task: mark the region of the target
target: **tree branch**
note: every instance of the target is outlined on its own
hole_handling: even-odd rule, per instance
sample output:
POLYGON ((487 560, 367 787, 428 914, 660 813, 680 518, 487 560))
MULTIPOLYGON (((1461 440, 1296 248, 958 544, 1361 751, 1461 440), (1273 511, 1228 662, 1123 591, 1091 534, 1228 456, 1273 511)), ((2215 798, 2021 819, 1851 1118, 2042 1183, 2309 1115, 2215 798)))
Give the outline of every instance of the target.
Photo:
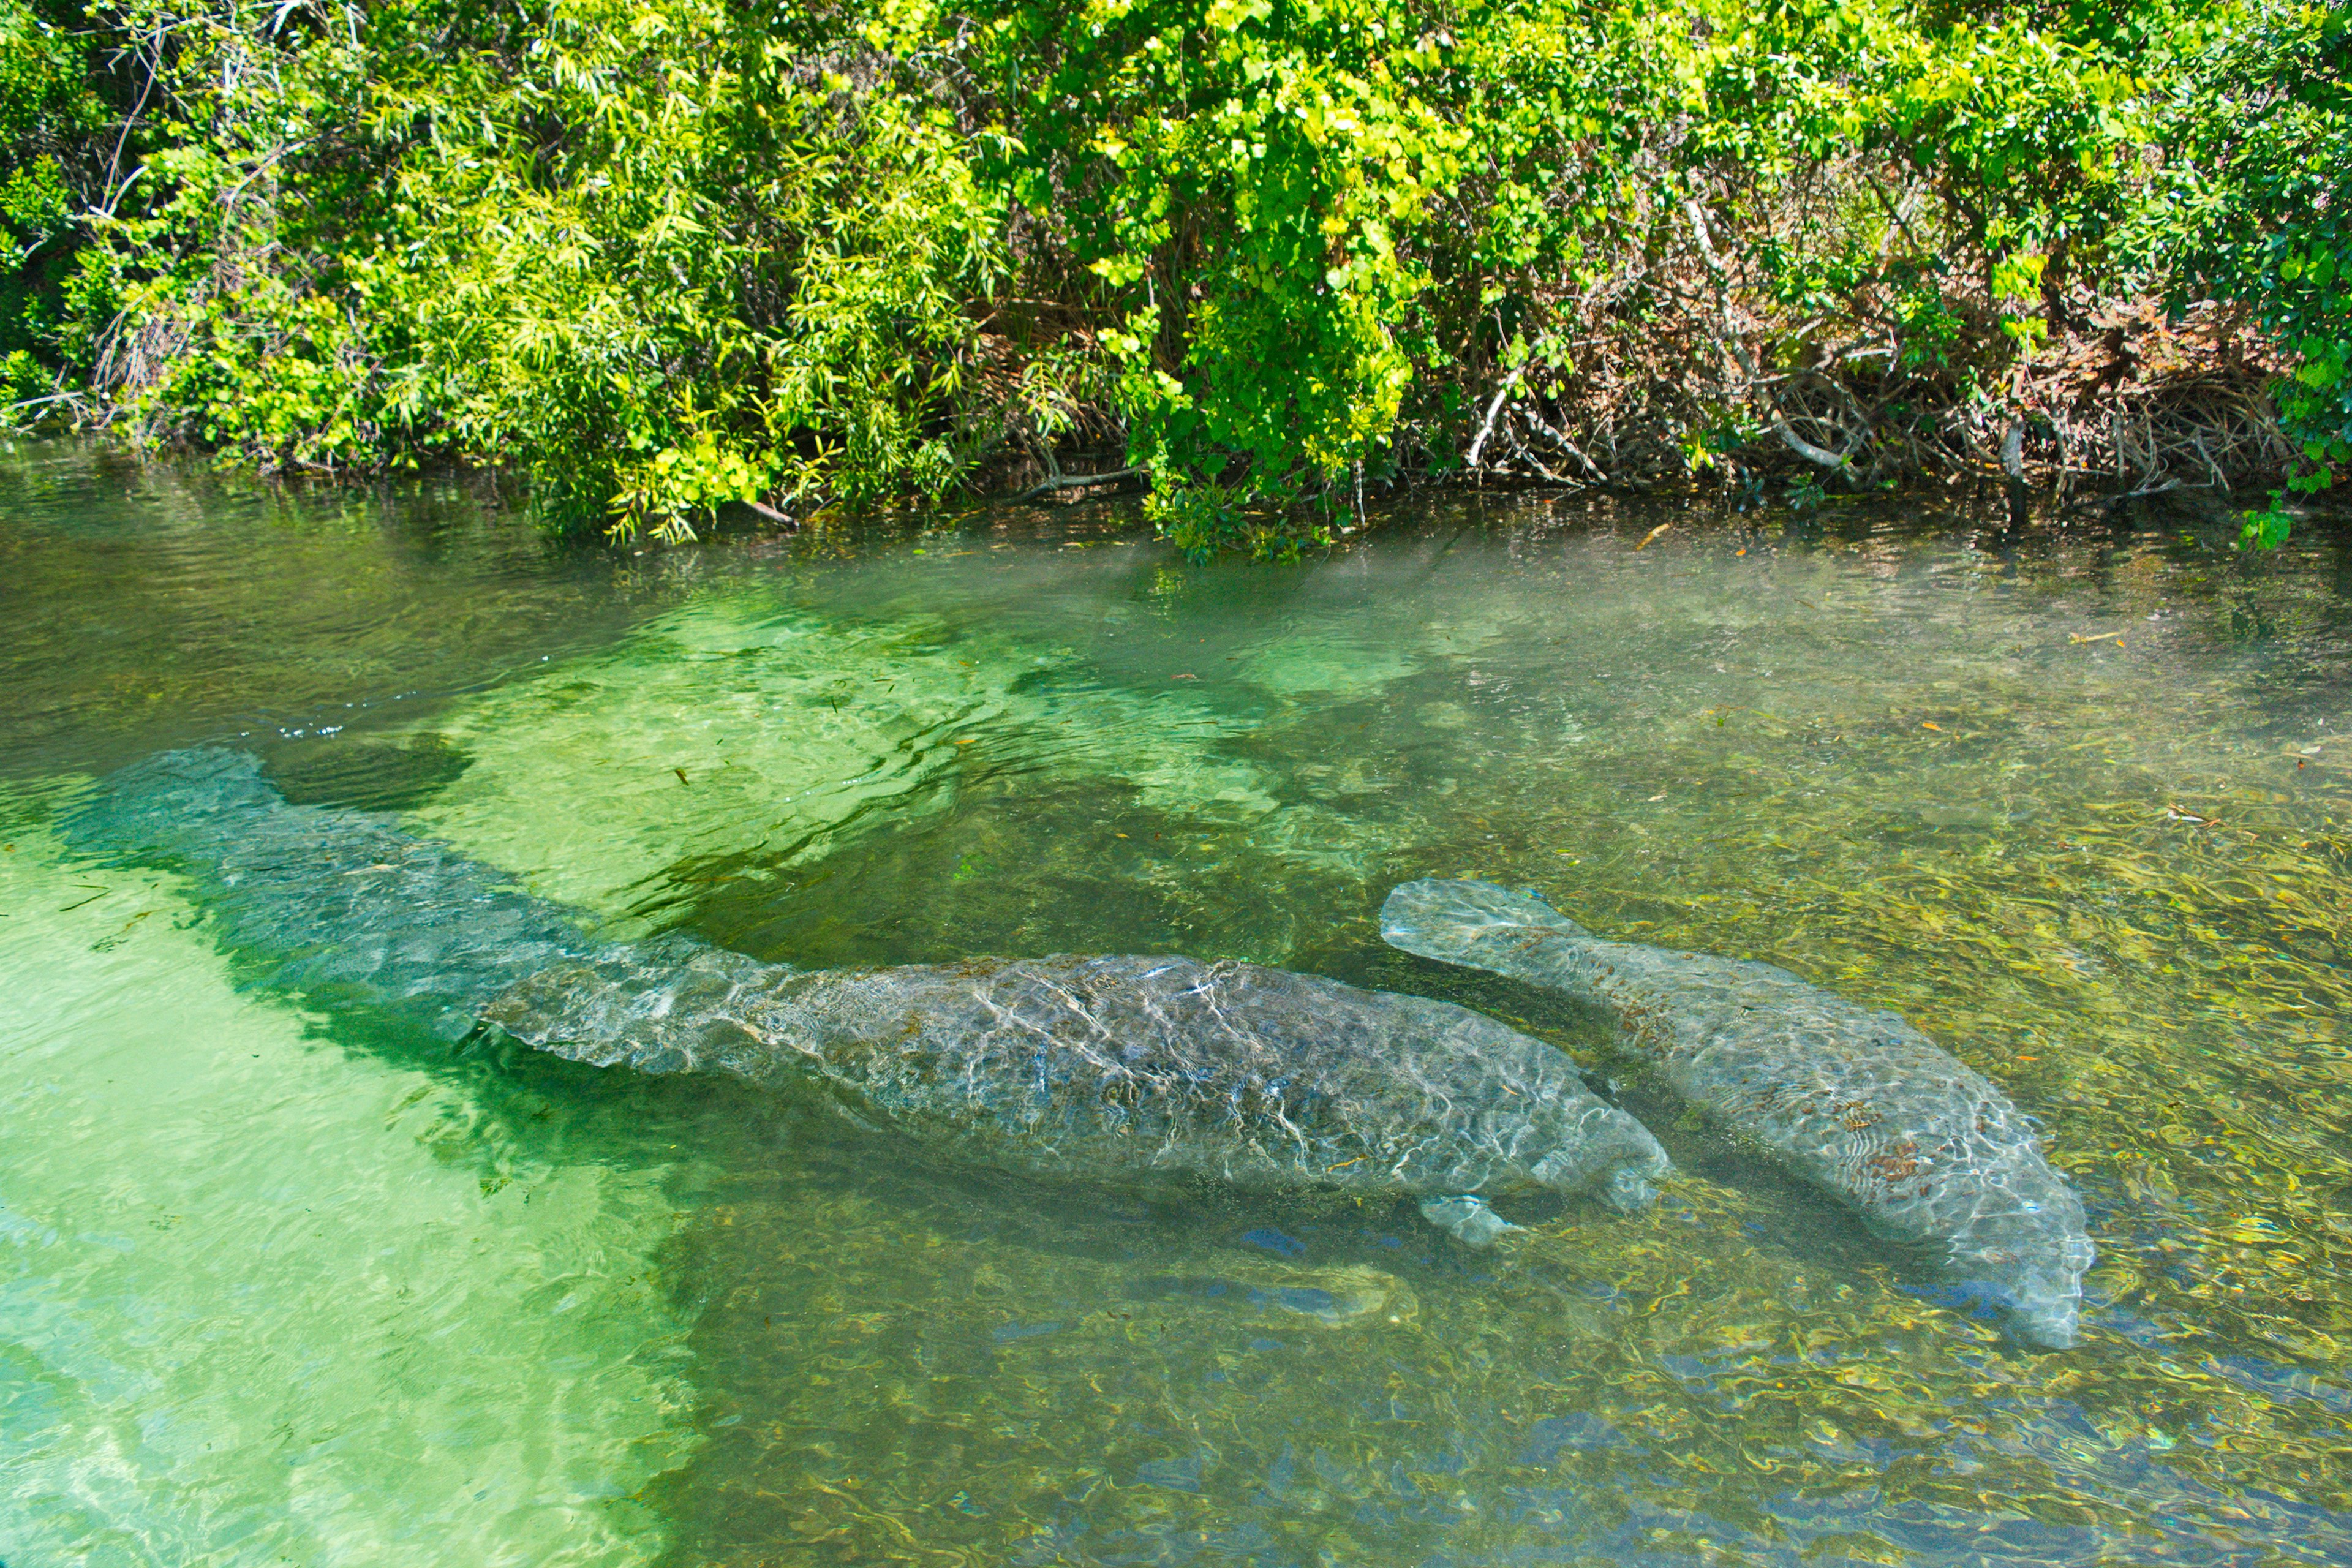
POLYGON ((1137 466, 1109 471, 1088 474, 1059 475, 1045 480, 1023 492, 1018 499, 1024 500, 1033 500, 1061 490, 1112 482, 1141 475, 1148 471, 1143 468, 1137 466))
POLYGON ((1493 432, 1497 416, 1504 403, 1524 374, 1523 366, 1512 372, 1498 387, 1486 411, 1481 429, 1467 453, 1466 467, 1475 470, 1479 465, 1483 449, 1493 432))
POLYGON ((1713 246, 1704 210, 1695 196, 1685 203, 1701 254, 1714 284, 1725 345, 1747 377, 1749 391, 1759 396, 1777 433, 1792 452, 1811 462, 1832 471, 1846 471, 1849 454, 1832 453, 1802 438, 1790 427, 1776 396, 1762 377, 1734 327, 1730 314, 1726 268, 1713 246))

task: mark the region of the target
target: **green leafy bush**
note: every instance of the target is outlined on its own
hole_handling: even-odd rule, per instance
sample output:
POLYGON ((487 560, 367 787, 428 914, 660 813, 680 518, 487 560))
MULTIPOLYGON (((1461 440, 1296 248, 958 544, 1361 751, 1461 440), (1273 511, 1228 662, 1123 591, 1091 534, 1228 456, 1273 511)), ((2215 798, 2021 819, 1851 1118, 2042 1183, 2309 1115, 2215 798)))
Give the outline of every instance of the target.
POLYGON ((551 521, 679 533, 726 500, 792 507, 822 494, 857 502, 900 492, 935 493, 956 475, 984 426, 971 420, 974 315, 1003 272, 1002 202, 976 180, 946 110, 913 89, 915 67, 882 37, 812 30, 806 17, 747 17, 719 5, 563 0, 530 26, 489 8, 393 4, 370 8, 350 31, 223 14, 194 22, 143 13, 136 26, 173 33, 163 133, 144 208, 100 226, 86 268, 86 320, 110 306, 121 325, 95 348, 101 379, 152 432, 187 434, 278 468, 343 469, 441 454, 521 459, 551 521))
POLYGON ((2278 392, 2279 415, 2301 449, 2305 466, 2289 480, 2296 489, 2322 489, 2352 453, 2352 5, 2283 5, 2264 0, 2217 30, 2192 71, 2184 73, 2175 106, 2179 155, 2168 166, 2168 203, 2153 207, 2148 218, 2187 294, 2200 284, 2247 304, 2254 317, 2299 362, 2278 392))
MULTIPOLYGON (((2167 161, 2150 198, 2134 216, 2132 236, 2153 267, 2168 279, 2175 305, 2210 295, 2237 302, 2289 358, 2289 371, 2273 387, 2278 417, 2300 458, 2286 485, 2306 492, 2326 489, 2352 452, 2352 5, 2252 0, 2215 17, 2171 78, 2163 108, 2167 161)), ((2246 521, 2247 542, 2273 548, 2286 538, 2291 521, 2276 496, 2246 521)))
POLYGON ((0 364, 18 390, 64 375, 105 419, 274 468, 357 472, 440 458, 516 463, 551 525, 680 536, 733 501, 781 515, 923 495, 1084 444, 1149 474, 1150 514, 1185 549, 1292 552, 1342 527, 1367 490, 1411 474, 1508 473, 1561 482, 1752 481, 1776 458, 1840 487, 1931 461, 1981 471, 1989 438, 2036 414, 2030 371, 2092 331, 2094 309, 2147 286, 2241 301, 2296 367, 2276 398, 2315 484, 2347 456, 2345 6, 1959 4, 1945 0, 1688 0, 1671 7, 1570 0, 897 0, 855 12, 797 0, 389 0, 370 6, 99 5, 85 24, 0 0, 0 214, 14 257, 0 286, 0 364))
POLYGON ((78 203, 67 163, 104 121, 103 106, 90 89, 85 44, 27 0, 0 0, 0 403, 31 397, 47 389, 50 376, 36 353, 49 345, 57 331, 60 276, 68 263, 78 203))

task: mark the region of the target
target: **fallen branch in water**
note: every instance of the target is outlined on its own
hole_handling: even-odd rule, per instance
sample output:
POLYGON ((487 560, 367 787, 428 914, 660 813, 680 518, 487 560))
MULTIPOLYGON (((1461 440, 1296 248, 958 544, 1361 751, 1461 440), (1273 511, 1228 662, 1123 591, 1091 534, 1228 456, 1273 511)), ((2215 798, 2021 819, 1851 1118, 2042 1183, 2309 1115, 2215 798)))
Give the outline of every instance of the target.
POLYGON ((1057 475, 1037 484, 1023 493, 1019 499, 1023 500, 1034 500, 1063 489, 1075 489, 1112 482, 1143 475, 1147 470, 1139 465, 1114 470, 1088 474, 1057 475))

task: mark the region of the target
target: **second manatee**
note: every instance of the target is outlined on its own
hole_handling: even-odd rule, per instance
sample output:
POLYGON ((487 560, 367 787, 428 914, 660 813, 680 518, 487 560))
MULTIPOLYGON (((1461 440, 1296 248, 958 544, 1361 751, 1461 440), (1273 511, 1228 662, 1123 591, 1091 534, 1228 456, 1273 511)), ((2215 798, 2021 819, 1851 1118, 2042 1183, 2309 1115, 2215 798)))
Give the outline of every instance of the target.
POLYGON ((1408 952, 1518 978, 1606 1010, 1628 1044, 1680 1096, 1853 1211, 1874 1234, 1932 1251, 1951 1286, 2001 1310, 2017 1338, 2051 1350, 2073 1347, 2080 1334, 2081 1279, 2095 1258, 2080 1198, 2045 1160, 2038 1129, 1994 1084, 1948 1054, 1895 1013, 1858 1005, 1774 965, 1601 939, 1531 896, 1483 881, 1427 879, 1397 886, 1381 910, 1383 939, 1408 952))

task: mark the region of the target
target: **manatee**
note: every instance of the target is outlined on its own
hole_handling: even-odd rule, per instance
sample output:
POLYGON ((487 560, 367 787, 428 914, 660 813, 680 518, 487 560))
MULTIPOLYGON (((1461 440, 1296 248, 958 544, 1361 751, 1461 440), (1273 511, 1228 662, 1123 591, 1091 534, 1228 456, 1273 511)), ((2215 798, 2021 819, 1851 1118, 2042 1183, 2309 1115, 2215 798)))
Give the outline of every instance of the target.
POLYGON ((1854 1212, 1873 1234, 1927 1250, 1958 1292, 1998 1309, 2014 1337, 2046 1349, 2069 1349, 2078 1339, 2082 1277, 2095 1258, 2080 1199, 2044 1158, 2037 1128, 2000 1090, 1893 1012, 1864 1008, 1772 965, 1600 939, 1535 898, 1483 881, 1425 879, 1394 888, 1381 911, 1381 934, 1391 944, 1422 956, 1517 977, 1611 1013, 1627 1045, 1684 1099, 1854 1212))
POLYGON ((515 889, 510 879, 443 845, 403 833, 389 816, 286 802, 248 752, 205 748, 160 753, 117 772, 61 823, 69 841, 118 862, 167 867, 188 877, 211 923, 259 984, 308 995, 329 1005, 342 998, 407 1013, 445 1038, 458 1039, 478 1026, 479 1007, 525 973, 594 949, 572 914, 515 889))
POLYGON ((1482 1195, 1535 1187, 1591 1192, 1622 1209, 1645 1205, 1665 1157, 1645 1128, 1593 1096, 1560 1053, 1465 1008, 1258 965, 1166 956, 1054 956, 930 965, 805 972, 676 940, 612 947, 585 962, 541 969, 490 1002, 481 1016, 526 1043, 570 1058, 659 1072, 721 1069, 762 1085, 817 1082, 853 1115, 887 1123, 961 1159, 1041 1176, 1192 1175, 1257 1190, 1306 1187, 1423 1196, 1431 1220, 1475 1243, 1500 1231, 1482 1195))
POLYGON ((189 876, 226 943, 280 989, 407 1010, 448 1037, 487 1026, 565 1058, 658 1073, 720 1071, 773 1089, 814 1092, 856 1122, 901 1131, 940 1154, 1036 1176, 1140 1184, 1197 1176, 1251 1189, 1315 1188, 1418 1197, 1429 1220, 1474 1247, 1509 1229, 1485 1199, 1530 1187, 1591 1194, 1622 1210, 1646 1205, 1668 1160, 1646 1128, 1593 1095, 1560 1053, 1467 1009, 1256 965, 1166 956, 1055 956, 857 970, 798 971, 672 934, 642 942, 596 942, 574 913, 528 894, 451 848, 402 832, 389 816, 283 800, 249 754, 210 749, 164 753, 119 773, 68 824, 81 842, 121 858, 170 866, 189 876))

